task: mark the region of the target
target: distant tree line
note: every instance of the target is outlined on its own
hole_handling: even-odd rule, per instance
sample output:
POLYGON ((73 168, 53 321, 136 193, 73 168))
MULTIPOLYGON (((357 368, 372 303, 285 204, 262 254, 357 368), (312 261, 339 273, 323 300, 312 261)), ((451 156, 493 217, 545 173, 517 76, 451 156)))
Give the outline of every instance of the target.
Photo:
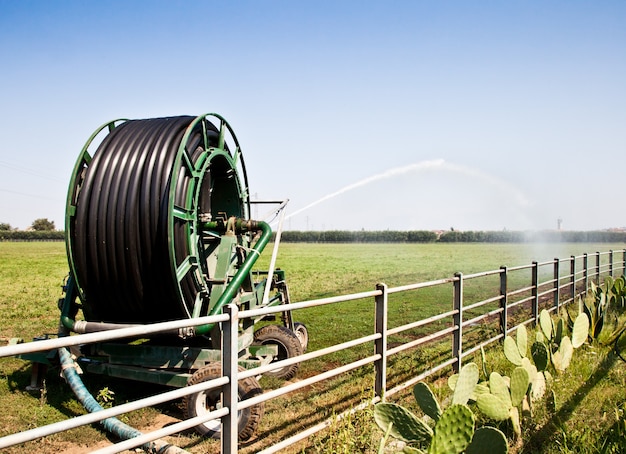
POLYGON ((301 242, 306 243, 430 243, 439 242, 443 243, 458 242, 483 243, 514 243, 537 242, 609 242, 613 243, 626 242, 626 231, 536 231, 532 232, 512 231, 447 231, 438 233, 433 231, 396 231, 392 230, 376 231, 348 231, 333 230, 329 231, 283 231, 280 241, 295 243, 301 242))
MULTIPOLYGON (((511 231, 453 231, 438 232, 421 230, 401 231, 390 230, 378 231, 353 231, 332 230, 328 231, 283 231, 281 241, 289 243, 433 243, 437 242, 444 243, 464 242, 469 243, 530 243, 545 242, 549 243, 562 242, 585 243, 626 243, 626 231, 535 231, 531 232, 511 231)), ((64 231, 50 230, 28 230, 24 231, 0 228, 0 241, 64 241, 64 231)))
POLYGON ((35 220, 27 230, 19 230, 15 229, 8 223, 0 223, 0 241, 51 241, 64 240, 64 232, 55 230, 55 226, 54 221, 51 221, 46 218, 40 218, 35 220))
POLYGON ((349 231, 331 230, 329 231, 286 231, 282 233, 281 241, 297 243, 297 242, 312 243, 381 243, 388 242, 399 243, 404 242, 427 243, 437 241, 437 233, 432 231, 393 231, 389 230, 381 231, 349 231))
POLYGON ((64 231, 32 231, 10 230, 0 230, 0 241, 64 241, 64 231))

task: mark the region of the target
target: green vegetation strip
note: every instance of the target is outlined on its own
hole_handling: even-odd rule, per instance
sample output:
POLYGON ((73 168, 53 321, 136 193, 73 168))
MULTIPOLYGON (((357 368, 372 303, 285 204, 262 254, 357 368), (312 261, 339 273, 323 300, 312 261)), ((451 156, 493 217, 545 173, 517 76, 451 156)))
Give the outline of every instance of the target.
MULTIPOLYGON (((292 302, 373 290, 378 282, 396 286, 450 277, 459 271, 468 274, 497 269, 504 264, 510 267, 590 252, 624 249, 624 243, 484 244, 437 243, 419 244, 281 244, 277 266, 286 271, 292 302)), ((558 420, 549 415, 544 416, 546 423, 529 429, 528 435, 545 442, 543 452, 591 452, 601 434, 623 430, 623 413, 626 408, 624 364, 613 355, 598 349, 589 349, 572 358, 567 377, 574 377, 556 404, 558 420), (614 415, 620 415, 622 425, 617 424, 614 415), (568 450, 558 450, 565 442, 568 450)), ((44 333, 56 333, 59 315, 57 303, 67 268, 64 243, 20 243, 0 242, 0 307, 4 318, 0 334, 2 338, 22 337, 29 340, 44 333)), ((241 452, 255 452, 372 397, 373 368, 366 367, 323 384, 317 384, 269 403, 256 438, 241 446, 241 452)), ((5 409, 0 417, 0 436, 64 419, 84 412, 67 387, 58 377, 58 369, 47 372, 45 392, 32 394, 24 391, 30 380, 30 364, 17 359, 0 359, 0 407, 5 409)), ((308 326, 311 351, 371 333, 374 325, 373 300, 299 310, 293 317, 308 326)), ((339 421, 330 429, 285 452, 376 452, 383 433, 374 427, 372 410, 364 410, 339 421)), ((450 310, 450 294, 433 288, 429 291, 419 291, 414 303, 409 304, 405 295, 391 295, 389 325, 394 326, 430 316, 443 308, 450 310)), ((85 452, 99 443, 107 443, 107 435, 94 426, 77 429, 5 451, 11 453, 57 452, 83 446, 85 452)), ((446 345, 418 349, 394 357, 390 369, 389 386, 416 376, 422 370, 440 362, 450 347, 446 345)), ((103 389, 116 405, 163 391, 157 386, 86 375, 86 386, 96 395, 103 389)), ((372 353, 369 348, 356 348, 303 364, 295 380, 302 379, 372 353)), ((123 421, 141 430, 148 429, 156 418, 182 418, 180 402, 126 414, 123 421)), ((219 452, 219 441, 201 440, 193 433, 185 433, 172 438, 172 442, 192 452, 219 452)), ((260 383, 267 390, 283 386, 282 381, 265 376, 260 383)), ((447 386, 432 389, 440 402, 446 400, 447 386)), ((262 256, 257 268, 266 269, 270 256, 262 256)), ((404 342, 411 337, 411 333, 401 333, 395 341, 404 342)), ((506 362, 502 354, 502 358, 488 359, 496 367, 498 361, 506 362)), ((409 390, 405 403, 412 401, 409 390)))

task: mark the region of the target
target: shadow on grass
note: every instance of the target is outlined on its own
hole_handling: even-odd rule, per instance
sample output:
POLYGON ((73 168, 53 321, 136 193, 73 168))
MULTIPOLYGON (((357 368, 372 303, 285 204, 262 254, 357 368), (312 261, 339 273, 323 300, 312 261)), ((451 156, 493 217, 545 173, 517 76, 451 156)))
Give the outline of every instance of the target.
MULTIPOLYGON (((571 396, 542 426, 528 433, 527 441, 519 452, 522 453, 532 453, 541 452, 542 448, 547 443, 554 439, 554 434, 562 431, 563 424, 570 419, 583 400, 600 382, 607 377, 618 358, 611 352, 605 357, 592 374, 571 396)), ((599 450, 595 452, 603 452, 599 450)))

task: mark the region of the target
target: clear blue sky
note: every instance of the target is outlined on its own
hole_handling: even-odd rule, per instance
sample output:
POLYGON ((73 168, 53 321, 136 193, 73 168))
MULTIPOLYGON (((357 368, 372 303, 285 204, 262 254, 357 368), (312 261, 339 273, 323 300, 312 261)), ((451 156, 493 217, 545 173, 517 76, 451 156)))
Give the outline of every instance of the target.
POLYGON ((242 145, 253 195, 262 199, 290 199, 286 229, 555 229, 559 217, 565 230, 583 230, 626 226, 624 203, 626 163, 626 2, 622 1, 262 1, 0 1, 0 221, 25 229, 37 218, 46 217, 62 229, 66 192, 73 164, 86 140, 98 126, 116 118, 137 118, 218 112, 231 123, 242 145), (299 211, 334 193, 321 203, 299 211))

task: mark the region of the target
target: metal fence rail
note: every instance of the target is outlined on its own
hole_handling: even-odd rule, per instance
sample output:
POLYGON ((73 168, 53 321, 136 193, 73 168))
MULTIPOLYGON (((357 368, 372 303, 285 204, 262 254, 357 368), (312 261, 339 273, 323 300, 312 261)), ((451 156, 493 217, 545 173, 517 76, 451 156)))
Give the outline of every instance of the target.
POLYGON ((243 311, 229 304, 222 315, 148 325, 0 347, 0 358, 85 344, 146 335, 162 331, 212 323, 221 323, 223 332, 222 361, 222 378, 164 393, 79 417, 10 435, 0 438, 0 449, 146 407, 177 399, 199 391, 219 387, 223 394, 223 406, 219 410, 101 449, 97 453, 111 453, 133 448, 154 440, 183 431, 208 420, 222 418, 221 451, 230 454, 237 452, 237 419, 238 411, 367 366, 373 366, 373 397, 329 420, 313 425, 259 452, 267 454, 285 449, 330 426, 333 421, 402 391, 429 376, 448 368, 459 370, 464 360, 482 348, 501 340, 519 325, 536 324, 541 310, 556 311, 562 306, 572 303, 585 292, 591 281, 600 282, 606 277, 624 274, 626 270, 626 249, 618 251, 599 252, 516 267, 502 267, 496 270, 467 275, 459 273, 453 277, 391 288, 379 283, 373 291, 294 303, 290 305, 243 311), (238 371, 237 340, 239 322, 243 319, 320 306, 338 305, 357 300, 374 303, 374 330, 369 334, 251 370, 238 371), (370 354, 348 363, 242 401, 237 400, 237 384, 239 380, 260 375, 272 369, 305 362, 362 345, 371 345, 370 354), (410 295, 419 301, 420 292, 436 288, 451 288, 452 299, 449 309, 421 320, 411 320, 401 325, 389 327, 389 296, 394 295, 410 295), (449 346, 448 351, 437 363, 392 386, 388 386, 390 358, 434 343, 449 346), (408 333, 422 332, 414 339, 388 347, 389 337, 408 333), (474 301, 464 296, 467 285, 479 286, 481 300, 474 301))

